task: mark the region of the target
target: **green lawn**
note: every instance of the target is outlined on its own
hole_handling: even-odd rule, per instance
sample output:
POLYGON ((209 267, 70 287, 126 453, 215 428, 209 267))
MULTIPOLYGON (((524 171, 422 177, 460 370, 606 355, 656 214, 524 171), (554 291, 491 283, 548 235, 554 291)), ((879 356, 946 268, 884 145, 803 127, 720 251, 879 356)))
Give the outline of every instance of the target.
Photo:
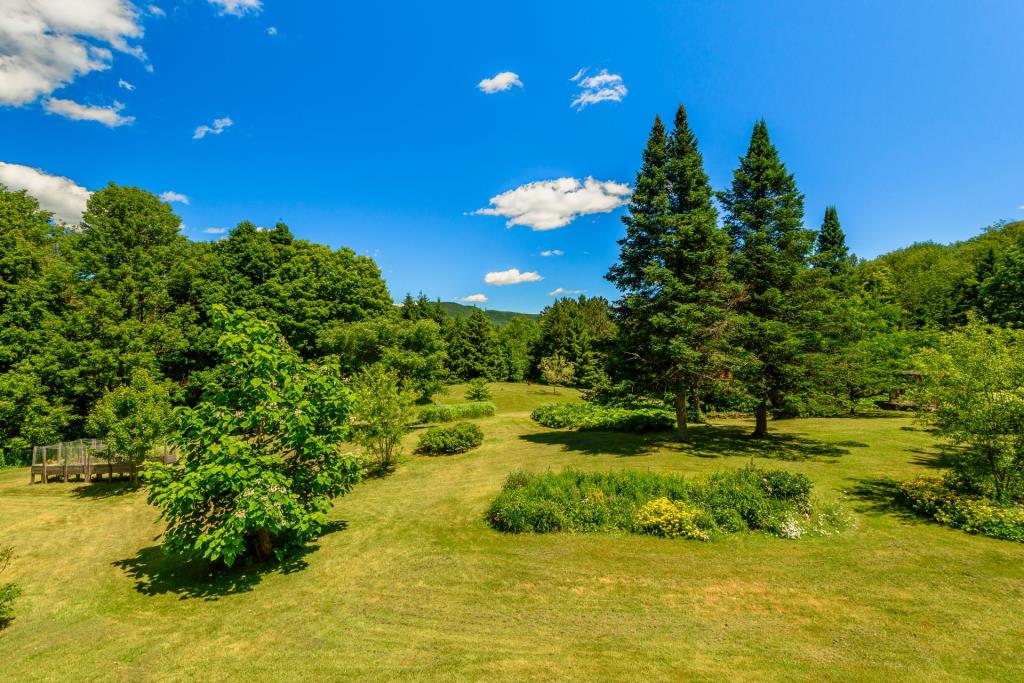
POLYGON ((683 448, 652 438, 545 430, 529 422, 529 408, 548 399, 570 399, 573 392, 526 385, 496 385, 497 416, 477 421, 487 434, 481 449, 452 457, 408 456, 393 476, 366 481, 336 504, 333 529, 290 566, 215 574, 165 558, 158 547, 160 527, 143 494, 112 485, 29 485, 27 469, 0 471, 0 543, 14 545, 18 556, 5 578, 24 585, 15 620, 0 636, 0 680, 220 680, 445 679, 550 679, 888 680, 1020 679, 1024 627, 1024 545, 969 535, 912 517, 893 505, 891 480, 934 471, 939 457, 934 438, 900 414, 774 422, 772 440, 750 441, 749 424, 735 420, 695 430, 695 445, 683 448), (790 541, 748 533, 706 543, 626 535, 504 535, 489 528, 482 515, 510 470, 639 468, 689 474, 743 466, 752 459, 760 464, 805 472, 824 495, 846 495, 859 525, 839 538, 790 541))

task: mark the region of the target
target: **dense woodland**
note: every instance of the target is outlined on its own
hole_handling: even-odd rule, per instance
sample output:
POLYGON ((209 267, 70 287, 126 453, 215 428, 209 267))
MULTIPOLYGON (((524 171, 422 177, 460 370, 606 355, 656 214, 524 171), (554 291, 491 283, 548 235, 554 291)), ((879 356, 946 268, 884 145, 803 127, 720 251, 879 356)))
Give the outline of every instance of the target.
POLYGON ((681 107, 670 132, 656 120, 635 183, 619 260, 607 275, 623 295, 614 303, 599 297, 556 300, 538 316, 516 316, 499 326, 478 309, 466 317, 451 317, 440 303, 409 295, 395 306, 376 264, 368 257, 295 238, 284 223, 266 230, 244 221, 219 242, 193 242, 184 237, 171 207, 143 189, 112 184, 92 195, 80 226, 60 226, 26 193, 0 190, 0 459, 9 464, 25 462, 32 445, 90 435, 89 417, 102 397, 142 376, 166 389, 173 405, 194 405, 220 372, 210 317, 215 304, 246 311, 277 326, 292 349, 306 360, 335 359, 346 378, 370 366, 384 366, 424 404, 449 383, 466 380, 553 381, 586 389, 594 400, 613 404, 651 398, 676 406, 683 439, 687 422, 710 410, 756 412, 761 432, 768 416, 826 415, 850 410, 894 387, 918 350, 936 344, 937 335, 975 319, 1011 328, 1024 326, 1024 223, 996 224, 969 241, 948 245, 920 243, 866 262, 849 253, 837 210, 829 208, 817 229, 806 228, 802 194, 773 146, 765 122, 758 122, 730 186, 719 192, 710 187, 692 130, 681 107))

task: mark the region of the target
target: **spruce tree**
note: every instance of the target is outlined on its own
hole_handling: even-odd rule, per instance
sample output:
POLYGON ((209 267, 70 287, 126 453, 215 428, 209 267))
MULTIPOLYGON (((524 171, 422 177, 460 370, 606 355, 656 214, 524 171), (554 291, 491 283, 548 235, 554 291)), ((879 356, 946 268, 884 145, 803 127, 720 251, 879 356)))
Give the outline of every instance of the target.
POLYGON ((748 150, 735 171, 731 188, 718 196, 725 210, 725 225, 732 240, 731 272, 742 290, 737 308, 740 315, 734 339, 748 358, 735 369, 757 400, 755 436, 766 435, 768 403, 779 408, 786 393, 797 386, 803 370, 810 283, 808 276, 809 257, 814 241, 814 231, 802 228, 804 213, 803 197, 770 140, 764 120, 755 125, 748 150))
POLYGON ((830 206, 826 208, 822 226, 818 234, 815 247, 815 266, 822 269, 834 278, 849 274, 853 264, 845 239, 845 234, 841 227, 837 211, 834 206, 830 206))
POLYGON ((729 315, 728 236, 718 227, 711 189, 694 133, 690 130, 684 106, 678 107, 672 134, 666 140, 657 120, 636 182, 640 197, 634 196, 626 221, 627 235, 623 242, 620 260, 607 276, 624 293, 616 309, 621 336, 633 362, 623 364, 640 384, 673 394, 675 402, 678 440, 688 441, 687 397, 723 368, 723 337, 729 315))

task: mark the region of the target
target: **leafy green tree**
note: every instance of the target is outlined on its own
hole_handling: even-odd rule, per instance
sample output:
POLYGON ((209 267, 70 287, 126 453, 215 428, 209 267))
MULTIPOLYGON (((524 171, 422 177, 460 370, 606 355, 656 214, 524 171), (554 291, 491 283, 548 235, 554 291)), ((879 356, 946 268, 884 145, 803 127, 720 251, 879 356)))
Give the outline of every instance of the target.
POLYGON ((413 404, 415 400, 414 394, 401 388, 398 376, 395 371, 377 363, 366 368, 358 375, 353 383, 354 398, 352 411, 354 440, 366 450, 374 460, 376 470, 384 474, 393 471, 402 453, 402 440, 408 429, 408 425, 414 418, 413 404))
POLYGON ((504 379, 514 382, 521 382, 533 373, 535 364, 536 352, 541 336, 540 326, 536 320, 523 316, 514 316, 509 323, 501 326, 497 329, 498 344, 502 362, 504 379))
POLYGON ((978 308, 987 319, 996 324, 1008 327, 1024 328, 1024 246, 1008 249, 1003 261, 991 269, 991 274, 981 280, 978 286, 978 308))
POLYGON ((165 386, 158 382, 144 369, 137 369, 133 373, 129 384, 109 391, 97 402, 89 416, 87 424, 88 431, 106 442, 109 454, 130 464, 133 482, 137 480, 137 470, 153 448, 165 442, 168 435, 171 407, 169 394, 165 386))
MULTIPOLYGON (((20 596, 21 590, 19 586, 11 581, 6 583, 0 583, 0 629, 6 627, 13 619, 13 604, 16 598, 20 596)), ((13 557, 13 548, 9 547, 0 547, 0 574, 2 574, 8 567, 13 557)))
POLYGON ((477 378, 470 381, 466 394, 467 401, 490 401, 492 397, 485 378, 477 378))
POLYGON ((539 368, 543 378, 553 389, 553 393, 557 393, 557 387, 567 385, 571 383, 575 374, 575 368, 567 359, 560 354, 554 355, 540 359, 539 368))
POLYGON ((611 308, 607 300, 602 297, 587 297, 582 295, 577 298, 561 298, 545 308, 539 316, 540 336, 534 353, 541 357, 560 354, 577 368, 576 381, 580 386, 589 387, 603 375, 609 349, 614 338, 615 328, 611 318, 611 308))
POLYGON ((621 258, 608 275, 624 294, 617 307, 617 320, 631 378, 674 395, 678 440, 688 441, 687 409, 688 398, 726 367, 724 341, 728 323, 731 291, 728 269, 729 237, 718 225, 710 184, 683 106, 678 107, 671 136, 664 143, 657 119, 636 185, 650 195, 630 204, 631 213, 626 217, 627 235, 621 242, 621 258), (634 203, 640 214, 633 216, 634 203))
POLYGON ((355 376, 360 370, 375 364, 380 364, 394 371, 403 390, 412 391, 420 403, 429 402, 432 396, 444 387, 447 371, 445 365, 447 359, 446 348, 439 324, 428 318, 406 319, 392 314, 363 321, 347 323, 335 323, 325 327, 318 345, 325 353, 336 354, 344 376, 355 376))
POLYGON ((800 384, 805 367, 806 351, 807 312, 814 309, 808 272, 809 258, 815 237, 814 231, 803 228, 803 197, 770 140, 766 123, 762 120, 755 125, 748 150, 734 173, 731 188, 719 195, 725 214, 724 222, 732 241, 731 272, 742 289, 737 308, 739 314, 734 339, 747 356, 736 372, 748 385, 749 392, 757 398, 755 435, 767 435, 768 405, 781 406, 786 393, 800 384))
POLYGON ((937 348, 924 351, 919 358, 919 367, 924 373, 918 398, 923 407, 922 418, 955 444, 962 447, 955 462, 955 468, 965 484, 979 489, 1000 503, 1024 500, 1024 331, 1003 329, 971 321, 967 326, 946 334, 937 348))
POLYGON ((448 352, 450 372, 457 379, 468 380, 478 377, 483 377, 489 380, 496 380, 501 372, 502 360, 494 326, 481 310, 475 308, 465 320, 455 320, 449 329, 448 352))
POLYGON ((223 361, 223 372, 197 407, 178 409, 178 442, 183 456, 175 465, 149 464, 145 470, 150 502, 158 507, 167 524, 163 543, 171 552, 199 555, 231 565, 242 555, 252 554, 258 559, 284 555, 320 534, 333 499, 347 492, 363 475, 359 459, 340 450, 349 433, 352 397, 335 363, 305 364, 287 344, 276 327, 243 311, 230 312, 223 306, 215 306, 211 319, 220 332, 217 347, 223 361))

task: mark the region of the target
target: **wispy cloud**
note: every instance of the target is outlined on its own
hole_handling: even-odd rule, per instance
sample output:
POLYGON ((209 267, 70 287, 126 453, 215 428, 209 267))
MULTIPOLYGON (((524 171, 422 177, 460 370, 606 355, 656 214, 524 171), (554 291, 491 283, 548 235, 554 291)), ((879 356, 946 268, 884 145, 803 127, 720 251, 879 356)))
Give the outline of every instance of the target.
POLYGON ((514 87, 522 88, 523 84, 518 75, 513 72, 508 71, 498 73, 492 78, 486 78, 480 81, 477 87, 483 92, 487 94, 492 94, 509 90, 514 87))
POLYGON ((484 294, 480 293, 476 293, 462 297, 458 297, 457 300, 462 302, 471 303, 485 303, 490 299, 484 294))
POLYGON ((262 4, 261 0, 208 0, 210 4, 214 6, 218 9, 218 13, 222 15, 243 16, 247 14, 252 14, 259 13, 262 9, 262 4))
POLYGON ((491 198, 489 207, 479 209, 472 213, 479 215, 501 216, 507 218, 506 226, 525 225, 536 231, 548 230, 563 227, 581 215, 609 212, 627 202, 631 191, 628 185, 611 181, 598 181, 588 177, 583 182, 574 178, 563 178, 529 183, 491 198))
POLYGON ((559 287, 548 293, 548 296, 556 297, 563 296, 572 296, 582 294, 586 292, 586 290, 580 289, 567 289, 559 287))
POLYGON ((583 68, 570 80, 576 82, 579 88, 579 93, 570 106, 580 110, 591 105, 606 101, 620 102, 628 93, 621 75, 609 73, 607 69, 603 69, 598 73, 592 76, 586 76, 587 69, 583 68))
POLYGON ((187 205, 191 204, 190 203, 189 197, 184 194, 169 190, 160 194, 161 199, 166 202, 175 202, 187 205))
POLYGON ((54 218, 61 223, 76 225, 80 223, 91 192, 66 177, 51 175, 40 169, 11 163, 0 162, 0 184, 14 190, 24 190, 38 201, 41 208, 53 214, 54 218))
POLYGON ((271 26, 266 29, 266 33, 270 36, 274 36, 278 35, 278 30, 276 26, 271 26))
POLYGON ((211 227, 203 230, 204 233, 214 235, 222 235, 228 232, 228 228, 222 227, 211 227))
POLYGON ((49 98, 43 102, 43 107, 47 112, 59 115, 72 120, 97 122, 112 128, 132 123, 136 119, 131 116, 124 116, 119 113, 123 108, 123 104, 115 101, 112 105, 104 107, 100 106, 84 105, 69 99, 49 98))
POLYGON ((501 286, 512 285, 543 280, 543 278, 538 272, 520 272, 516 267, 505 271, 493 272, 486 273, 484 280, 486 284, 494 286, 501 286))
POLYGON ((193 139, 203 139, 207 134, 219 135, 225 130, 233 125, 233 121, 230 117, 216 118, 211 125, 202 125, 196 128, 194 132, 193 139))
POLYGON ((151 16, 158 17, 163 17, 167 15, 164 10, 158 6, 154 4, 149 4, 147 7, 147 11, 151 16))
POLYGON ((539 253, 543 257, 561 256, 565 253, 561 250, 556 249, 552 250, 544 250, 539 253))
POLYGON ((135 90, 136 86, 130 83, 123 79, 118 79, 118 85, 119 87, 126 90, 130 92, 135 90))

